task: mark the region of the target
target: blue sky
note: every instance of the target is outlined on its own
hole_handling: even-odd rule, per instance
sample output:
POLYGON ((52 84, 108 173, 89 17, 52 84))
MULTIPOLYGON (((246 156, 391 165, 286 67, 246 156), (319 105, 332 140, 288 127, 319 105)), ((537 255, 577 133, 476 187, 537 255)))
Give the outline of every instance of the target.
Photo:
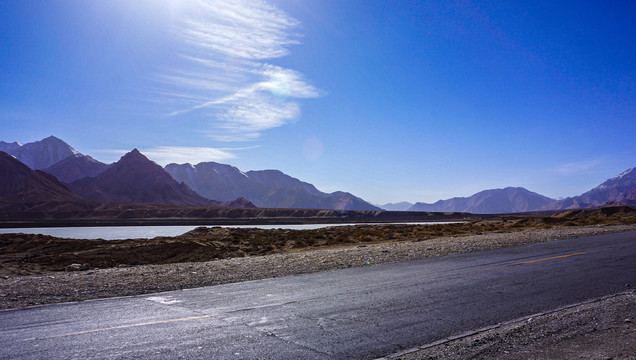
POLYGON ((88 1, 80 0, 18 1, 0 2, 0 140, 30 142, 55 134, 80 151, 104 162, 116 161, 123 153, 137 147, 157 163, 214 161, 231 164, 243 170, 276 169, 315 185, 322 191, 347 190, 373 203, 433 201, 499 187, 522 186, 550 197, 575 196, 636 165, 636 22, 634 1, 399 1, 320 0, 254 1, 191 0, 88 1))

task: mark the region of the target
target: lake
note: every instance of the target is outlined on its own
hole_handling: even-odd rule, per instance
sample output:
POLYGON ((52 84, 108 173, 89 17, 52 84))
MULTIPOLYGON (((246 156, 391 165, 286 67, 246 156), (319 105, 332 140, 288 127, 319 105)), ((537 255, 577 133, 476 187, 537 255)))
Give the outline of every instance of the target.
MULTIPOLYGON (((192 230, 200 226, 188 225, 190 226, 118 226, 96 227, 60 227, 38 228, 12 228, 0 229, 0 233, 16 233, 39 234, 48 235, 65 238, 88 239, 102 239, 111 240, 141 238, 153 238, 159 236, 176 236, 192 230)), ((206 226, 209 227, 217 227, 248 228, 273 229, 310 230, 333 226, 362 225, 377 225, 375 224, 308 224, 304 225, 224 225, 206 226)), ((390 223, 392 224, 415 225, 427 225, 457 223, 455 222, 427 222, 425 223, 390 223)))

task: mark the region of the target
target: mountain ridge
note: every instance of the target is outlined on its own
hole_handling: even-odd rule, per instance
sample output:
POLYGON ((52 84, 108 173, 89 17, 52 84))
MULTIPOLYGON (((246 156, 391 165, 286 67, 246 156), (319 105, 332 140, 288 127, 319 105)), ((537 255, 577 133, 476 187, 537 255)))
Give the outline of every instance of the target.
POLYGON ((41 170, 47 168, 68 157, 78 153, 76 150, 62 140, 54 136, 50 136, 39 141, 28 143, 23 145, 18 142, 10 143, 0 142, 0 150, 12 155, 33 170, 41 170))
POLYGON ((229 197, 241 196, 262 208, 293 208, 349 210, 382 210, 377 207, 350 193, 342 192, 325 193, 320 191, 313 185, 290 176, 278 170, 260 170, 244 172, 230 165, 211 162, 203 162, 195 165, 189 164, 168 164, 165 168, 177 181, 181 181, 187 184, 195 191, 205 197, 223 200, 229 197))
POLYGON ((96 160, 89 156, 80 153, 76 153, 42 170, 47 173, 53 175, 61 181, 65 183, 69 183, 87 177, 93 177, 99 175, 114 164, 109 165, 96 160))
POLYGON ((570 197, 558 201, 545 207, 546 210, 559 210, 589 208, 601 206, 606 203, 623 204, 633 204, 636 200, 636 166, 625 171, 620 174, 609 179, 592 189, 578 196, 570 197))
POLYGON ((436 211, 445 212, 449 211, 466 212, 478 214, 514 213, 534 211, 543 209, 543 207, 555 201, 555 200, 544 196, 521 187, 508 187, 501 189, 491 189, 482 191, 467 197, 456 197, 445 200, 440 200, 432 204, 418 202, 411 207, 408 211, 436 211))
POLYGON ((88 199, 105 202, 115 202, 161 204, 195 206, 211 206, 218 205, 218 202, 213 202, 200 196, 193 191, 184 183, 179 184, 159 165, 151 161, 137 150, 133 149, 111 167, 95 177, 88 177, 77 180, 69 184, 69 188, 75 193, 88 199))
MULTIPOLYGON (((393 211, 453 211, 481 213, 506 213, 542 210, 555 210, 578 209, 612 205, 632 205, 636 203, 636 168, 631 168, 609 179, 592 189, 580 195, 559 200, 554 200, 522 188, 487 189, 468 197, 458 197, 438 201, 432 204, 405 202, 375 206, 352 194, 338 191, 329 194, 320 191, 313 185, 273 169, 243 172, 234 166, 212 162, 203 162, 196 165, 186 164, 169 164, 163 169, 176 184, 167 185, 165 175, 155 175, 164 180, 164 191, 181 192, 180 196, 174 197, 158 192, 155 200, 149 195, 139 200, 148 203, 180 203, 200 206, 242 206, 257 206, 265 208, 278 208, 356 210, 379 210, 383 208, 393 211), (201 199, 208 201, 207 205, 200 203, 201 199)), ((70 184, 86 178, 96 177, 115 165, 102 163, 87 155, 83 155, 62 140, 53 135, 38 141, 22 144, 16 141, 11 143, 0 141, 0 151, 4 151, 33 170, 41 170, 52 175, 63 183, 70 184)), ((112 196, 110 200, 127 201, 135 197, 119 195, 112 196)), ((144 174, 121 179, 125 182, 133 182, 144 174)), ((98 198, 96 189, 90 197, 98 198)), ((143 185, 136 193, 143 193, 143 185)), ((153 168, 151 172, 156 172, 158 168, 153 168)), ((104 199, 109 197, 102 193, 104 199)))

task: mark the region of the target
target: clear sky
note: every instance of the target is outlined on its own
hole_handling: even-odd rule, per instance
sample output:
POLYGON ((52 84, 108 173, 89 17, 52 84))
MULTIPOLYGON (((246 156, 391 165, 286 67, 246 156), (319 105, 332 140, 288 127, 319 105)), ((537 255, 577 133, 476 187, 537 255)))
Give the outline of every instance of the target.
POLYGON ((124 153, 136 147, 157 163, 214 161, 231 164, 243 170, 277 169, 317 186, 322 191, 346 190, 376 204, 403 201, 433 201, 506 186, 521 186, 550 197, 575 196, 636 165, 636 1, 622 1, 474 1, 274 0, 270 1, 204 0, 49 0, 10 0, 0 2, 0 140, 27 143, 55 134, 81 152, 104 162, 114 162, 124 153))

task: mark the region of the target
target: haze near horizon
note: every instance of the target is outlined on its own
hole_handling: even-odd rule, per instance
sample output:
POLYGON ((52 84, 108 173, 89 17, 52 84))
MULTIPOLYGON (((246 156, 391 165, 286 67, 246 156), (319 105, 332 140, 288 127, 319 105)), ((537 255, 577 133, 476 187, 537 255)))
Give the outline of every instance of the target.
POLYGON ((243 170, 276 169, 313 184, 322 191, 345 190, 376 204, 401 201, 424 202, 469 195, 485 189, 520 186, 553 198, 577 195, 636 165, 635 121, 636 26, 632 20, 636 5, 628 1, 529 2, 401 2, 397 5, 378 1, 183 1, 177 0, 88 2, 76 0, 62 0, 35 4, 18 0, 0 3, 0 70, 4 86, 0 88, 0 140, 30 142, 55 134, 81 152, 109 163, 136 147, 158 164, 211 161, 230 164, 243 170))

